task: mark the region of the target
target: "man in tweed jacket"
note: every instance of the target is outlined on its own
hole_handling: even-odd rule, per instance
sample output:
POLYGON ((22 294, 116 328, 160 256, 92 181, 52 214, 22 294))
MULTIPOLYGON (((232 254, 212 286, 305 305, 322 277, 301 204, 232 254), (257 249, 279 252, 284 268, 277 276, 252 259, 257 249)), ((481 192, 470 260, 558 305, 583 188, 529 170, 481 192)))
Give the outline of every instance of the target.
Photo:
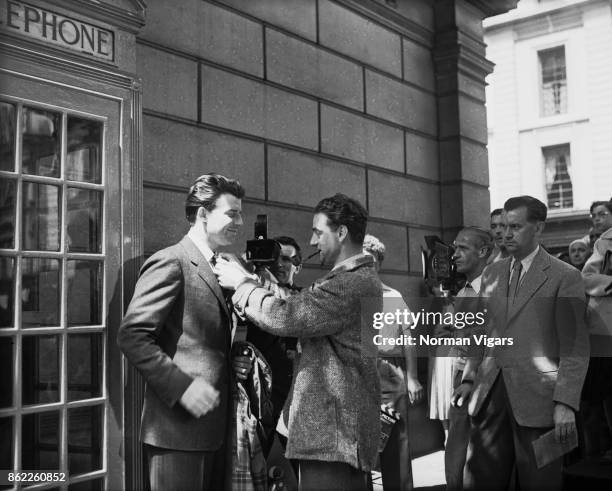
POLYGON ((300 488, 304 490, 346 489, 355 490, 367 489, 368 473, 375 463, 380 435, 379 409, 380 405, 380 390, 376 367, 375 351, 363 350, 372 340, 373 335, 368 328, 362 329, 362 306, 378 311, 382 310, 382 288, 374 267, 373 258, 362 253, 362 245, 367 222, 367 212, 358 202, 341 194, 320 201, 314 211, 311 245, 318 247, 321 263, 334 267, 329 273, 310 287, 291 297, 284 299, 275 298, 271 292, 258 286, 256 281, 237 262, 224 259, 217 262, 216 270, 222 287, 236 289, 233 299, 235 309, 263 329, 278 335, 299 337, 302 349, 290 395, 289 430, 286 456, 299 462, 300 488))

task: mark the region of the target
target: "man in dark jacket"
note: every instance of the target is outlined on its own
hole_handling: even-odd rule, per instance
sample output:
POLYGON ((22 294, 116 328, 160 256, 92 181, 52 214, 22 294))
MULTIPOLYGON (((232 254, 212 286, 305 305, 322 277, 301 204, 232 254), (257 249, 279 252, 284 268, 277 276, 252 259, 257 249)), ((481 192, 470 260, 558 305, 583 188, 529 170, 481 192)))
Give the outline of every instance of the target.
POLYGON ((321 263, 333 266, 332 270, 309 288, 285 299, 276 298, 269 290, 259 287, 256 280, 237 261, 219 260, 216 269, 222 287, 236 289, 233 299, 235 308, 263 329, 279 335, 299 337, 302 348, 290 396, 287 457, 299 461, 300 489, 333 490, 368 490, 368 473, 375 463, 380 435, 380 388, 376 368, 376 352, 363 349, 374 343, 371 321, 365 310, 382 311, 382 290, 372 258, 361 253, 367 221, 367 212, 358 202, 344 195, 339 194, 319 202, 314 211, 311 245, 318 247, 321 263), (362 313, 369 325, 362 329, 362 313))

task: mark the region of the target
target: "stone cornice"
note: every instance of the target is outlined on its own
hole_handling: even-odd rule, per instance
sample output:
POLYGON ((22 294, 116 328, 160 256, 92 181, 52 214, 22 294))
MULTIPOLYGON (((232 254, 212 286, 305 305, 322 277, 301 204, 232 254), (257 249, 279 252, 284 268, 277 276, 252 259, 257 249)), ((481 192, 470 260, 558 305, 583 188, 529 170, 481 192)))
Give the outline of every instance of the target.
POLYGON ((508 11, 517 7, 518 0, 467 0, 467 2, 471 4, 480 10, 484 14, 483 18, 497 15, 508 12, 508 11))
POLYGON ((433 57, 436 67, 436 71, 438 76, 453 72, 453 67, 457 68, 464 74, 477 81, 482 82, 487 75, 493 71, 494 64, 485 58, 485 45, 460 31, 453 29, 436 35, 436 47, 433 53, 433 57))
POLYGON ((146 5, 143 0, 132 0, 121 2, 132 7, 128 9, 124 6, 119 6, 108 3, 97 1, 69 0, 48 0, 47 3, 59 6, 64 8, 68 11, 78 13, 86 17, 99 20, 123 30, 132 33, 137 34, 145 24, 145 13, 146 5))
POLYGON ((371 0, 336 0, 336 2, 345 6, 388 28, 393 30, 410 39, 431 48, 433 42, 433 32, 398 13, 391 8, 371 0))
POLYGON ((511 26, 521 26, 529 24, 535 24, 539 22, 543 24, 550 22, 562 21, 573 18, 579 19, 580 23, 582 20, 582 14, 586 7, 590 7, 597 3, 610 3, 610 0, 599 0, 599 2, 591 0, 585 0, 585 1, 573 4, 560 6, 561 7, 538 11, 534 11, 529 15, 513 16, 495 23, 485 24, 485 32, 491 32, 511 26))

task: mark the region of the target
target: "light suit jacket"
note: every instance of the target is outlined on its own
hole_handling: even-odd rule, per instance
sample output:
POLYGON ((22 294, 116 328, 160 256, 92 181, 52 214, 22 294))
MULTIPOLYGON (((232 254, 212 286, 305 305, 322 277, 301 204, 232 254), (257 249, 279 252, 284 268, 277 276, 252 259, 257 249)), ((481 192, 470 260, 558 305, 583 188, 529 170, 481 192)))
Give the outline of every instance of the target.
POLYGON ((612 296, 612 275, 606 274, 602 274, 601 270, 607 253, 612 255, 612 228, 603 233, 594 245, 593 253, 585 264, 582 271, 587 294, 592 296, 599 297, 612 296))
POLYGON ((382 311, 382 287, 374 266, 372 257, 360 254, 302 291, 285 299, 276 298, 273 293, 250 282, 243 283, 237 289, 233 299, 235 309, 264 330, 282 336, 299 337, 302 349, 288 401, 290 401, 286 458, 348 463, 355 468, 367 471, 372 468, 376 460, 380 435, 380 388, 376 365, 376 352, 373 342, 372 316, 364 313, 364 326, 362 326, 362 310, 382 311))
POLYGON ((601 235, 594 245, 593 253, 584 266, 582 272, 587 294, 589 295, 589 310, 587 316, 587 321, 592 343, 592 356, 607 357, 612 356, 612 273, 611 269, 612 257, 612 228, 601 235))
POLYGON ((129 361, 143 376, 146 381, 145 395, 140 435, 144 443, 168 449, 210 451, 219 449, 225 440, 230 374, 229 365, 231 333, 229 312, 221 289, 207 261, 191 239, 185 236, 180 243, 155 253, 143 265, 132 299, 118 333, 118 344, 129 361), (217 408, 199 418, 192 417, 180 404, 179 399, 196 377, 202 377, 220 392, 220 403, 217 408))
POLYGON ((469 413, 474 416, 478 414, 500 372, 503 377, 513 414, 519 425, 533 427, 553 427, 553 411, 555 402, 561 402, 578 411, 581 391, 588 364, 589 349, 585 318, 585 295, 580 273, 573 267, 553 257, 541 248, 523 279, 514 302, 507 302, 511 258, 506 258, 488 266, 483 273, 480 295, 488 316, 485 332, 490 338, 503 337, 513 338, 513 346, 496 346, 473 350, 464 371, 463 379, 474 379, 474 386, 469 405, 469 413))

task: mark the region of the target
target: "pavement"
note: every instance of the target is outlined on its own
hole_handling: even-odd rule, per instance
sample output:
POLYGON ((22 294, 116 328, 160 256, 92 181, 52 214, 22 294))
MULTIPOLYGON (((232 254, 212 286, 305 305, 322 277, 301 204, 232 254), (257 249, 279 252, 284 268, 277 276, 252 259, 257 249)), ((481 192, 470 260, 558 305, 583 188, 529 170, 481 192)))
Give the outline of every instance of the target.
MULTIPOLYGON (((437 450, 412 460, 413 476, 414 489, 424 491, 444 491, 446 487, 444 468, 444 450, 437 450)), ((275 440, 268 463, 269 466, 274 465, 279 465, 285 471, 285 478, 284 483, 287 491, 292 491, 297 490, 297 485, 291 469, 288 463, 282 456, 282 449, 277 440, 275 440)), ((378 472, 372 472, 373 491, 383 491, 381 474, 378 472)))
MULTIPOLYGON (((444 451, 440 450, 414 459, 412 461, 414 490, 418 489, 423 491, 428 490, 443 491, 446 487, 444 468, 444 451)), ((383 491, 381 477, 379 472, 372 473, 374 491, 383 491)))

